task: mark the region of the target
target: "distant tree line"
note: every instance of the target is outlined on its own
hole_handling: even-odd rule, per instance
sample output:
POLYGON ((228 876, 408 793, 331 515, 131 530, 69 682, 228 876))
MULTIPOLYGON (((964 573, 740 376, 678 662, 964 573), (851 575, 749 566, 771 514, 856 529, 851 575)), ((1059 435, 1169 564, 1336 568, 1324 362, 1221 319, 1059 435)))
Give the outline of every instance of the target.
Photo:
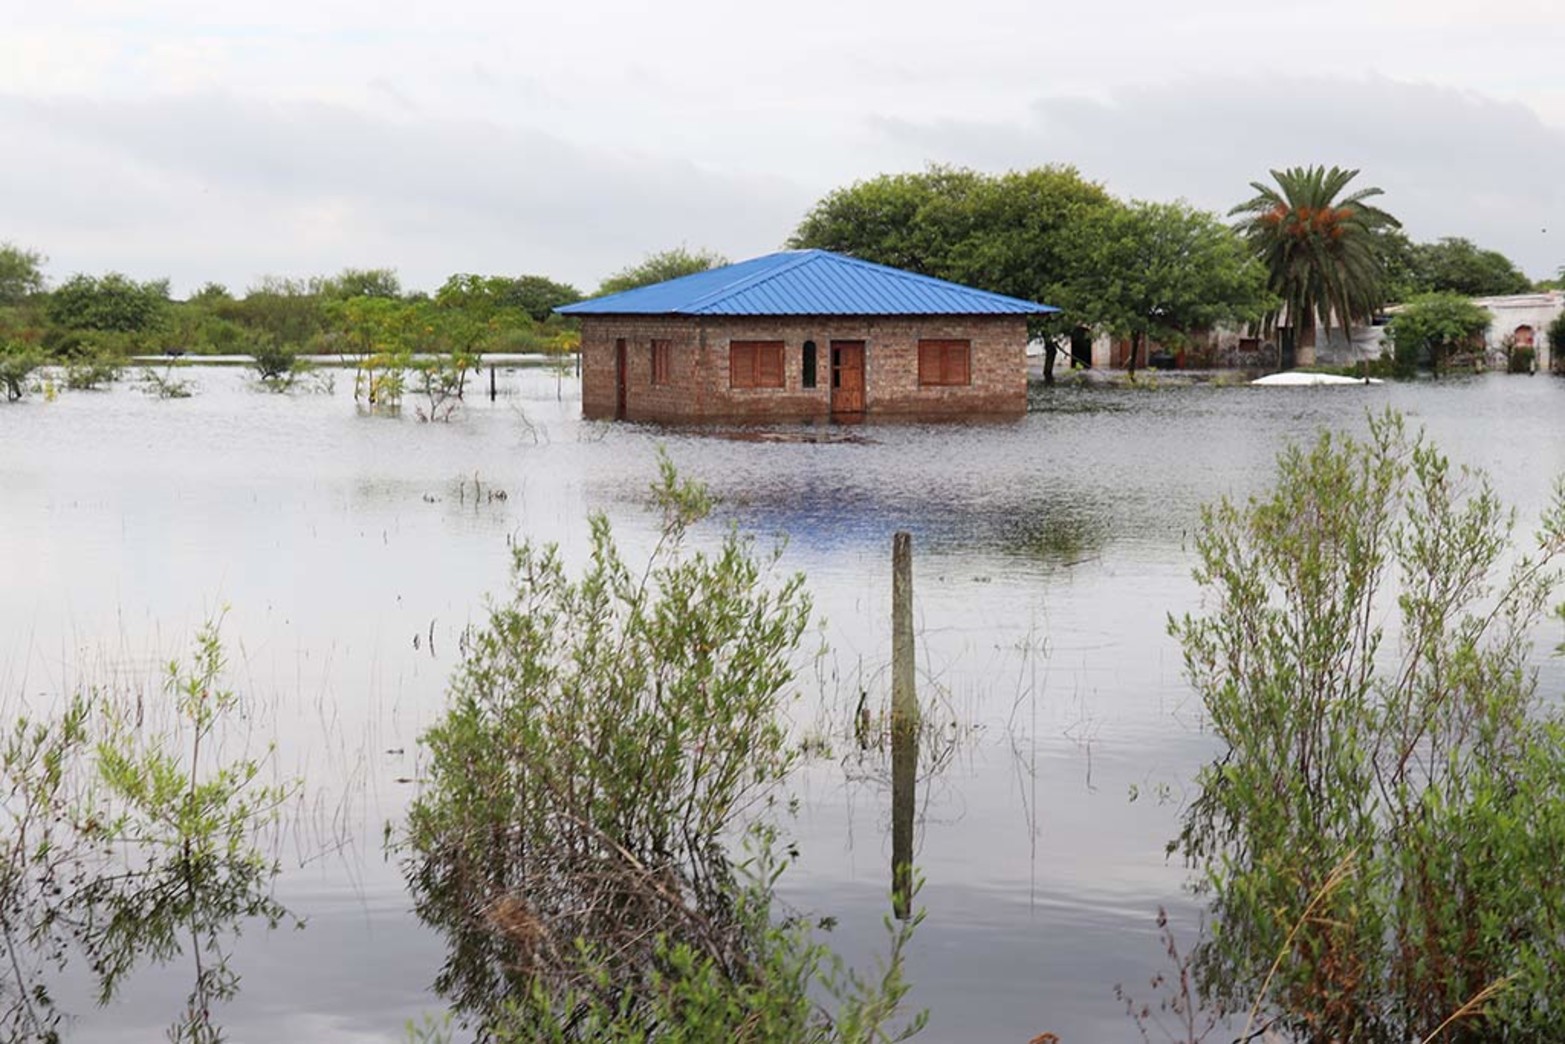
POLYGON ((1069 166, 1050 166, 995 175, 934 165, 923 172, 881 175, 834 191, 816 203, 796 229, 790 245, 825 249, 1057 306, 1063 311, 1034 325, 1051 347, 1045 375, 1051 375, 1055 345, 1069 336, 1104 332, 1129 341, 1132 371, 1149 341, 1171 347, 1216 324, 1255 325, 1270 335, 1287 325, 1302 345, 1314 345, 1317 327, 1327 331, 1370 319, 1391 303, 1433 293, 1481 296, 1524 292, 1535 287, 1505 255, 1456 238, 1414 244, 1391 215, 1370 203, 1380 188, 1351 189, 1357 171, 1315 166, 1272 172, 1272 181, 1252 183, 1256 195, 1223 217, 1185 204, 1119 200, 1069 166))

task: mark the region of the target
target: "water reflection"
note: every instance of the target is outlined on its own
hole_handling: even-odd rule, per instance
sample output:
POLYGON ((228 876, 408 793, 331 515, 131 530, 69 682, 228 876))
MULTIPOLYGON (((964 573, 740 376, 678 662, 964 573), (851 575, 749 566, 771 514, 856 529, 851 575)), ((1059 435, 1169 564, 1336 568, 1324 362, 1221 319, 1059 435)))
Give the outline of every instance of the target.
POLYGON ((137 969, 186 963, 189 983, 184 1005, 167 1028, 168 1039, 203 1044, 224 1038, 217 1011, 238 993, 240 977, 231 962, 231 944, 245 924, 260 923, 270 930, 290 916, 271 891, 279 867, 262 842, 296 787, 260 781, 265 758, 219 753, 231 741, 224 720, 238 706, 235 693, 222 687, 223 656, 215 628, 204 633, 189 667, 171 666, 160 692, 107 686, 80 691, 57 713, 15 714, 0 754, 0 817, 8 828, 0 841, 0 994, 0 1028, 10 1040, 56 1041, 70 1018, 68 970, 85 969, 95 1003, 108 1006, 137 969))

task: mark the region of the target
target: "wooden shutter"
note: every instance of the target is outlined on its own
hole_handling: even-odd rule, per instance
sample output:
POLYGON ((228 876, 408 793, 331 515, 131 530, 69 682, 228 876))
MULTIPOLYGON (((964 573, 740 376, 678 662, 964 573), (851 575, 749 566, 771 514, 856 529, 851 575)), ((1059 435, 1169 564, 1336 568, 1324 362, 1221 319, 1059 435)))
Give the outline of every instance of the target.
POLYGON ((943 363, 944 385, 970 385, 970 344, 964 340, 946 343, 943 363))
POLYGON ((784 388, 784 346, 781 341, 757 345, 757 359, 756 386, 768 388, 784 388))
POLYGON ((736 341, 730 344, 730 364, 731 388, 753 388, 755 384, 755 348, 753 343, 736 341))
POLYGON ((732 388, 781 388, 785 386, 784 355, 784 341, 731 341, 730 346, 730 382, 732 388))
POLYGON ((918 373, 918 383, 922 386, 934 385, 939 383, 940 363, 940 349, 937 342, 925 341, 920 341, 919 346, 918 373))
POLYGON ((927 339, 919 341, 918 381, 921 386, 964 386, 971 384, 971 346, 969 340, 941 339, 927 339))

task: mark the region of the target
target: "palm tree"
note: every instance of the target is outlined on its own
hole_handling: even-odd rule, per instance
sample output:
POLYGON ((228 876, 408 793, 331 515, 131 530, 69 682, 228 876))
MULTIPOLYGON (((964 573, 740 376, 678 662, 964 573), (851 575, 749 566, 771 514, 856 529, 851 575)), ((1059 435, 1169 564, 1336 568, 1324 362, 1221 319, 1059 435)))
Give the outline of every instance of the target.
POLYGON ((1317 321, 1329 335, 1334 326, 1346 331, 1354 320, 1368 321, 1383 302, 1381 263, 1374 233, 1401 225, 1393 216, 1363 201, 1384 194, 1379 187, 1366 188, 1338 198, 1360 171, 1314 166, 1270 171, 1276 186, 1251 182, 1258 195, 1230 211, 1230 216, 1244 216, 1236 227, 1268 272, 1268 285, 1278 302, 1264 318, 1264 330, 1269 336, 1282 322, 1294 328, 1302 364, 1312 363, 1317 321))

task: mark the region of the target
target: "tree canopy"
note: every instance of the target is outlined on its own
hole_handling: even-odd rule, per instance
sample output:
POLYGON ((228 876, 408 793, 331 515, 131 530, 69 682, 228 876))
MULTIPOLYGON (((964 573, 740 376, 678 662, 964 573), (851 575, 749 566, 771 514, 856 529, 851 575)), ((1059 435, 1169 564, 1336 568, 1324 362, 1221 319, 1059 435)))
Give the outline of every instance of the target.
POLYGON ((730 261, 721 254, 705 249, 692 251, 683 246, 651 255, 640 262, 622 269, 605 279, 598 289, 597 296, 621 292, 726 265, 730 261))
POLYGON ((0 242, 0 304, 15 304, 32 295, 41 293, 46 288, 41 266, 46 259, 41 253, 23 248, 7 242, 0 242))
POLYGON ((1130 371, 1134 372, 1143 343, 1149 340, 1168 345, 1182 345, 1191 332, 1223 322, 1249 322, 1262 318, 1268 302, 1264 270, 1249 254, 1234 232, 1214 215, 1182 203, 1137 202, 1098 210, 1084 226, 1079 262, 1083 274, 1078 292, 1093 303, 1094 314, 1106 331, 1131 340, 1130 371))
POLYGON ((831 192, 807 212, 790 241, 790 246, 824 249, 1058 307, 1066 313, 1046 324, 1056 333, 1078 324, 1095 325, 1099 320, 1094 300, 1084 291, 1083 223, 1095 213, 1113 208, 1117 203, 1101 185, 1085 180, 1073 166, 1051 166, 991 176, 962 168, 932 166, 922 172, 883 175, 831 192))
POLYGON ((1531 281, 1510 259, 1498 251, 1481 249, 1465 238, 1445 237, 1436 242, 1420 244, 1415 247, 1415 274, 1418 280, 1417 289, 1429 292, 1451 292, 1474 297, 1525 293, 1531 289, 1531 281))
POLYGON ((1498 251, 1483 249, 1463 237, 1444 237, 1435 242, 1415 243, 1399 230, 1387 227, 1376 234, 1375 240, 1383 271, 1385 295, 1388 301, 1406 301, 1422 293, 1449 292, 1472 297, 1495 296, 1525 293, 1534 288, 1532 282, 1508 257, 1498 251))
POLYGON ((167 280, 137 282, 119 273, 112 272, 100 277, 78 273, 53 291, 48 301, 48 315, 52 322, 69 329, 123 332, 142 332, 153 326, 163 314, 168 304, 169 285, 167 280))

